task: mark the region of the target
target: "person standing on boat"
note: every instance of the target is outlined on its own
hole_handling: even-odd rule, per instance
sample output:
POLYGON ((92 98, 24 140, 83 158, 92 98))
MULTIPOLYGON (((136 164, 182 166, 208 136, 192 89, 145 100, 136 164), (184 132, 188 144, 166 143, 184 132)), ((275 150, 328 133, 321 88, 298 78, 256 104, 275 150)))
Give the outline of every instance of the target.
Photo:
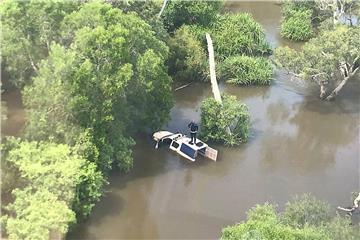
POLYGON ((190 144, 194 144, 192 143, 196 144, 196 135, 198 130, 198 126, 194 121, 193 119, 188 125, 188 128, 190 128, 190 132, 191 138, 190 144))

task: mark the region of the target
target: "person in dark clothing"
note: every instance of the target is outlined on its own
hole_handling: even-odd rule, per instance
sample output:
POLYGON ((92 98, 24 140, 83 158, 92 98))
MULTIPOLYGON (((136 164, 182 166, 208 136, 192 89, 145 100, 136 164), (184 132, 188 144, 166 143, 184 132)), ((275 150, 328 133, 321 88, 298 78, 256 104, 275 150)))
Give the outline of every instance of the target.
POLYGON ((188 124, 188 128, 190 128, 190 132, 191 138, 190 144, 194 144, 192 143, 196 144, 196 136, 198 129, 198 125, 193 121, 192 121, 188 124))

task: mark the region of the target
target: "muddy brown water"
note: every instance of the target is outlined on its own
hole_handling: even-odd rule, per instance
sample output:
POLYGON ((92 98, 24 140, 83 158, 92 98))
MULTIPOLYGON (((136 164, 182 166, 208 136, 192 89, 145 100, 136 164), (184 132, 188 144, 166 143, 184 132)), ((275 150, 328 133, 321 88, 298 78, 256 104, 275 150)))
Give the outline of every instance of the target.
MULTIPOLYGON (((212 162, 204 159, 191 163, 165 148, 154 149, 155 143, 146 135, 136 137, 137 144, 134 149, 134 167, 129 174, 113 173, 109 179, 110 183, 102 199, 95 207, 89 219, 80 224, 68 235, 68 239, 137 239, 174 238, 211 239, 218 238, 223 227, 244 220, 249 208, 267 201, 278 204, 280 210, 293 195, 309 192, 320 199, 328 201, 334 208, 339 205, 346 206, 350 205, 350 193, 359 189, 359 136, 360 84, 352 83, 345 87, 335 102, 325 102, 318 99, 317 87, 300 81, 296 81, 281 71, 276 71, 274 83, 269 87, 238 87, 220 84, 221 90, 234 95, 249 106, 251 117, 251 135, 249 142, 238 147, 213 146, 219 150, 218 162, 212 162)), ((210 84, 193 84, 175 93, 175 105, 171 111, 171 119, 164 130, 187 132, 186 124, 192 119, 199 121, 201 100, 211 95, 210 84)), ((282 40, 279 34, 280 6, 269 2, 236 2, 226 4, 229 11, 248 11, 264 26, 268 39, 273 46, 286 45, 297 48, 301 45, 282 40)), ((10 117, 2 134, 17 134, 14 130, 23 124, 24 112, 18 109, 19 97, 15 95, 2 96, 8 103, 10 117)))

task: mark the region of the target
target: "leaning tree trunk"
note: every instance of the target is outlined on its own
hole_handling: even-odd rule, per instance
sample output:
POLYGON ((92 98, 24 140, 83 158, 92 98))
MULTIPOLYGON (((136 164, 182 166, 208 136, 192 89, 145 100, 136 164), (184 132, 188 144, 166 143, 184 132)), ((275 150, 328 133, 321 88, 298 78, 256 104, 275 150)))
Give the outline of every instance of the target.
POLYGON ((350 78, 352 78, 357 72, 359 70, 360 66, 358 66, 357 62, 359 58, 358 56, 354 61, 351 66, 347 63, 343 63, 340 67, 340 70, 344 78, 343 79, 338 85, 326 98, 326 100, 331 100, 333 99, 338 95, 339 91, 343 88, 350 78))
POLYGON ((348 208, 344 208, 339 206, 337 208, 340 210, 347 212, 351 215, 352 215, 352 214, 355 210, 359 208, 360 196, 360 192, 357 197, 354 199, 353 206, 348 208))
MULTIPOLYGON (((208 44, 209 62, 210 74, 211 84, 212 90, 215 100, 221 104, 222 104, 222 101, 220 92, 216 78, 215 63, 214 55, 214 51, 211 37, 210 36, 207 32, 206 34, 207 44, 208 44)), ((231 135, 231 131, 229 127, 226 127, 226 132, 231 135)))
POLYGON ((326 100, 332 100, 337 96, 339 92, 344 86, 348 81, 350 77, 345 77, 340 83, 326 98, 326 100))

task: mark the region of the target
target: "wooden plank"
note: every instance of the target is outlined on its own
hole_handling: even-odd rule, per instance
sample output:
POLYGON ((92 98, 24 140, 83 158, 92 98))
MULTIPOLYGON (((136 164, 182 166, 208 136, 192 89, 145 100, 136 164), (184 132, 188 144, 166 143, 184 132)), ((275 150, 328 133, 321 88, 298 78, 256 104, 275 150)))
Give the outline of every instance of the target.
POLYGON ((216 161, 217 159, 217 157, 218 151, 210 147, 207 147, 205 151, 205 155, 203 155, 211 160, 216 161))

